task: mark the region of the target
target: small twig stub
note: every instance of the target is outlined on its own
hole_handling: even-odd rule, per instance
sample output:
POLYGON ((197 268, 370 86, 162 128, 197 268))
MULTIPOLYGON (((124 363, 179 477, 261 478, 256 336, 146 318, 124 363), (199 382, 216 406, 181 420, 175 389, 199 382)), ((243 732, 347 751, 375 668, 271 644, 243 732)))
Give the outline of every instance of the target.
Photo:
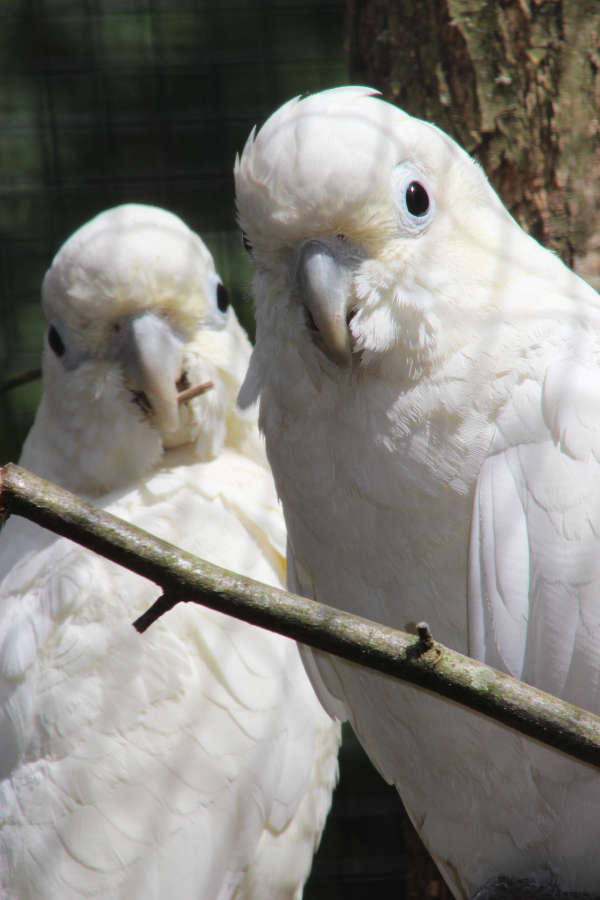
POLYGON ((210 380, 205 382, 185 389, 177 394, 177 403, 185 403, 206 392, 214 388, 214 383, 210 380))
POLYGON ((431 649, 434 645, 434 641, 429 626, 426 622, 422 621, 417 624, 417 634, 419 638, 419 642, 425 650, 431 649))
POLYGON ((185 599, 175 594, 169 594, 163 593, 148 609, 133 622, 134 628, 141 634, 145 632, 148 628, 164 614, 172 609, 179 602, 185 599))

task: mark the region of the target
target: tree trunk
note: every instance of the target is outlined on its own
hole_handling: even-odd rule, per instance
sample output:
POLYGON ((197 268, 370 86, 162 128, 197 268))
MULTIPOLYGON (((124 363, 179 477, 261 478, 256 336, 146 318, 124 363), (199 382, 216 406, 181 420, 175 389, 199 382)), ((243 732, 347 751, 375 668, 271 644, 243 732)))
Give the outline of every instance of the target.
POLYGON ((352 82, 376 86, 386 99, 418 117, 434 122, 479 160, 509 210, 527 231, 600 288, 600 3, 595 0, 348 0, 346 41, 352 82))

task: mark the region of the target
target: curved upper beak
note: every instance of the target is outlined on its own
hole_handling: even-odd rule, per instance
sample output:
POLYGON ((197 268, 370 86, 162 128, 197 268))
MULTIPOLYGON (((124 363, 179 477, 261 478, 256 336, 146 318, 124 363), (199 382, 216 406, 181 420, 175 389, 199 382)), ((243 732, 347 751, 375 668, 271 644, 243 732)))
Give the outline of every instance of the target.
POLYGON ((134 390, 143 392, 158 420, 159 426, 166 432, 174 432, 180 425, 177 382, 182 374, 184 345, 182 340, 173 330, 168 321, 150 312, 146 312, 129 320, 122 347, 122 361, 127 378, 134 390))
POLYGON ((297 272, 298 285, 303 303, 310 316, 311 323, 315 330, 315 340, 327 356, 338 365, 346 366, 350 363, 352 355, 352 342, 348 322, 351 292, 352 272, 348 265, 338 260, 330 247, 322 241, 315 240, 306 242, 300 249, 297 272))

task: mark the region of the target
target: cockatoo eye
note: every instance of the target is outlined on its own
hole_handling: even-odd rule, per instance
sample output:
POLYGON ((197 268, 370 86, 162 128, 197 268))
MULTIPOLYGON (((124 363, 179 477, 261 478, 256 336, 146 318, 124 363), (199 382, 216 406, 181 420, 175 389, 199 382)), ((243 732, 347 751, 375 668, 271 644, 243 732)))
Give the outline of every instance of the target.
POLYGON ((65 345, 58 331, 54 325, 50 325, 47 336, 49 345, 56 356, 60 358, 64 356, 66 349, 65 345))
POLYGON ((78 345, 71 336, 68 329, 59 321, 54 316, 48 327, 47 336, 48 344, 54 355, 59 359, 64 369, 68 371, 73 371, 83 362, 90 358, 88 352, 78 345))
POLYGON ((229 293, 225 287, 222 283, 218 283, 217 288, 217 303, 219 310, 224 314, 228 308, 230 304, 230 300, 229 293))
POLYGON ((416 165, 410 162, 404 162, 395 167, 392 173, 392 188, 394 196, 396 209, 396 216, 399 229, 402 234, 417 235, 423 232, 429 225, 432 220, 435 210, 434 198, 425 176, 416 165))
POLYGON ((221 281, 218 275, 213 270, 208 277, 208 298, 209 303, 207 311, 208 315, 207 321, 210 321, 210 327, 218 329, 224 328, 228 320, 226 314, 230 304, 230 299, 228 291, 221 281))
POLYGON ((421 217, 425 215, 429 208, 429 198, 426 190, 420 182, 413 181, 407 186, 405 200, 407 209, 410 214, 416 217, 421 217))

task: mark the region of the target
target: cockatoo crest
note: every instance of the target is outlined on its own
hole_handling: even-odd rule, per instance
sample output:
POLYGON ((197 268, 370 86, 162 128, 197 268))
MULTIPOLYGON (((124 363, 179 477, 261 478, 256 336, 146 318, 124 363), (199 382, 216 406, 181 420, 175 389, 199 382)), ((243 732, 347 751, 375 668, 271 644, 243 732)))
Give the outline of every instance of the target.
POLYGON ((99 355, 105 349, 115 323, 129 316, 158 309, 162 315, 171 319, 176 329, 189 340, 201 324, 223 324, 216 307, 216 290, 219 282, 212 257, 200 237, 187 227, 177 216, 160 208, 136 204, 127 204, 101 213, 73 234, 58 252, 44 279, 42 290, 42 304, 47 319, 51 321, 55 318, 68 329, 71 339, 79 344, 82 354, 99 355))
MULTIPOLYGON (((335 88, 303 99, 295 98, 280 108, 257 133, 251 134, 235 168, 239 219, 243 231, 246 219, 251 220, 252 248, 257 262, 263 261, 263 245, 269 255, 276 249, 309 236, 336 234, 341 223, 354 241, 366 240, 365 250, 402 231, 398 218, 402 213, 394 205, 394 174, 399 168, 418 159, 417 169, 425 178, 434 178, 440 167, 446 172, 451 171, 454 159, 469 160, 469 165, 458 186, 465 195, 480 193, 484 180, 477 166, 445 135, 433 126, 415 119, 379 100, 371 89, 359 87, 335 88), (273 165, 278 159, 286 159, 286 166, 273 165)), ((446 184, 449 195, 455 187, 446 184)))

